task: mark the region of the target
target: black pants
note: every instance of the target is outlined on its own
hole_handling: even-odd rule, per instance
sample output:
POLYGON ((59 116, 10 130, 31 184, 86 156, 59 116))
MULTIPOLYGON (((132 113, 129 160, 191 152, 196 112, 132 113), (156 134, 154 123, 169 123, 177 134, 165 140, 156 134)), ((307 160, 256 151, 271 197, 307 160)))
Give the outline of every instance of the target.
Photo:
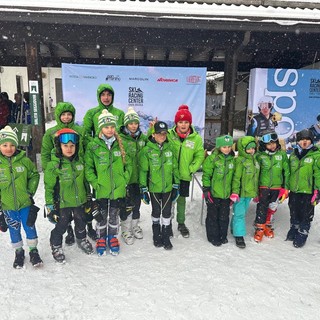
POLYGON ((152 217, 158 219, 159 219, 162 214, 163 219, 164 218, 169 219, 171 218, 171 206, 172 208, 171 192, 163 193, 151 193, 150 191, 150 196, 152 208, 152 217))
POLYGON ((299 225, 299 231, 309 231, 312 220, 313 220, 315 207, 311 203, 312 194, 306 194, 290 192, 289 197, 289 203, 288 201, 290 212, 290 225, 299 225))
POLYGON ((50 242, 51 245, 58 246, 62 245, 63 234, 65 233, 68 227, 69 223, 73 216, 75 227, 75 233, 76 239, 80 240, 86 238, 86 219, 84 210, 84 206, 80 206, 78 207, 64 208, 59 210, 60 216, 58 221, 55 226, 55 228, 51 231, 50 242))
POLYGON ((266 223, 269 204, 273 202, 277 202, 277 201, 279 194, 279 190, 275 189, 264 188, 260 188, 259 191, 259 203, 257 204, 256 215, 255 223, 260 224, 264 224, 266 223))
POLYGON ((124 222, 131 213, 132 213, 132 219, 139 219, 140 217, 140 212, 141 200, 140 189, 138 184, 129 184, 127 188, 127 195, 125 201, 125 205, 121 206, 120 211, 120 219, 124 222))
POLYGON ((218 242, 223 240, 227 238, 227 234, 229 222, 230 208, 230 199, 213 198, 213 203, 207 205, 207 215, 205 223, 206 226, 207 238, 209 242, 213 241, 218 242))

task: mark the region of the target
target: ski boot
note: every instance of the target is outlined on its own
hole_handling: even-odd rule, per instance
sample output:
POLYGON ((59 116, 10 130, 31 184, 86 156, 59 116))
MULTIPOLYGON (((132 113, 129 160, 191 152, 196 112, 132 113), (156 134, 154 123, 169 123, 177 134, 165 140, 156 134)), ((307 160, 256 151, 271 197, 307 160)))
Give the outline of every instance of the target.
POLYGON ((300 248, 304 246, 308 237, 308 232, 307 230, 303 230, 299 229, 297 232, 293 241, 293 246, 296 248, 300 248))
POLYGON ((51 247, 52 251, 53 258, 54 258, 56 262, 61 263, 65 263, 65 256, 61 245, 56 246, 52 245, 51 247))
POLYGON ((132 222, 132 232, 135 238, 138 239, 143 239, 143 232, 140 226, 138 225, 139 219, 133 219, 132 222))
POLYGON ((67 235, 65 239, 65 241, 66 245, 70 246, 74 244, 75 242, 75 238, 72 226, 70 225, 72 224, 69 224, 67 230, 67 235))
POLYGON ((274 231, 273 227, 272 222, 271 220, 267 220, 266 223, 264 233, 265 236, 269 238, 274 238, 274 231))
POLYGON ((255 224, 255 228, 254 241, 257 242, 261 242, 265 231, 265 224, 255 224))
POLYGON ((89 255, 92 254, 93 254, 94 251, 92 246, 90 242, 85 238, 86 239, 77 239, 77 243, 79 248, 85 253, 89 255))
POLYGON ((102 256, 106 251, 106 240, 105 238, 101 238, 96 240, 96 251, 98 256, 102 256))
POLYGON ((243 248, 242 249, 246 247, 246 245, 243 237, 241 236, 239 237, 235 237, 236 242, 236 246, 239 248, 243 248))
POLYGON ((33 266, 34 267, 38 267, 42 265, 43 263, 42 259, 40 258, 39 253, 37 248, 32 248, 34 249, 31 249, 29 253, 30 259, 30 261, 33 266))
POLYGON ((296 235, 298 232, 299 225, 297 223, 296 225, 292 224, 287 234, 286 241, 293 241, 295 239, 296 235))
POLYGON ((178 232, 179 230, 181 234, 184 238, 188 238, 190 234, 189 235, 189 231, 188 229, 183 222, 182 224, 178 224, 178 232))
POLYGON ((95 241, 97 239, 97 235, 95 230, 94 229, 93 230, 92 223, 87 223, 87 234, 91 239, 95 241))
POLYGON ((19 269, 23 268, 24 264, 25 257, 25 253, 23 249, 22 248, 15 251, 15 259, 13 265, 13 266, 15 269, 19 269))
POLYGON ((154 223, 152 224, 153 236, 153 242, 155 247, 163 247, 163 243, 160 230, 160 224, 158 223, 154 223))
POLYGON ((132 221, 128 216, 127 220, 125 220, 121 221, 121 235, 124 240, 124 242, 128 245, 132 245, 134 242, 134 237, 133 233, 131 229, 131 221, 132 221))
POLYGON ((227 244, 228 243, 228 239, 227 238, 223 238, 222 240, 221 238, 221 243, 223 244, 227 244))
POLYGON ((120 245, 118 239, 115 235, 108 235, 108 244, 111 255, 116 256, 119 254, 120 250, 120 245))
POLYGON ((162 226, 162 240, 163 246, 165 250, 170 250, 174 247, 173 246, 170 240, 170 225, 166 225, 168 226, 162 226))

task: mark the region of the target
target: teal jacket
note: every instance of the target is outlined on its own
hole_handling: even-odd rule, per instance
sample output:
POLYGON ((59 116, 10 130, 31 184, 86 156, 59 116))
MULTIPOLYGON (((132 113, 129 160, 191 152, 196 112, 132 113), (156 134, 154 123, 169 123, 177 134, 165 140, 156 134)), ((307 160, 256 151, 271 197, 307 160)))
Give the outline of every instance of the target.
POLYGON ((56 132, 62 129, 67 128, 71 129, 75 131, 79 134, 79 148, 80 156, 84 155, 83 145, 84 141, 84 135, 85 133, 83 128, 75 124, 73 119, 69 124, 65 124, 61 122, 60 117, 63 112, 70 111, 75 116, 76 111, 74 107, 71 103, 65 102, 59 102, 55 109, 55 118, 57 125, 47 130, 43 137, 42 141, 41 152, 41 157, 42 167, 44 171, 51 160, 52 155, 54 155, 53 149, 55 148, 54 141, 56 132))
POLYGON ((139 162, 140 166, 139 175, 139 183, 141 187, 148 187, 149 191, 155 193, 161 193, 172 192, 172 184, 180 184, 178 165, 177 160, 174 153, 172 145, 167 141, 162 145, 161 149, 158 144, 154 142, 152 137, 150 136, 148 141, 146 145, 141 151, 139 155, 139 162))
POLYGON ((171 142, 174 149, 174 152, 178 161, 180 177, 181 180, 187 181, 191 181, 193 172, 194 173, 199 169, 202 164, 204 160, 204 153, 203 142, 201 137, 195 130, 193 126, 191 126, 191 133, 184 139, 180 139, 176 131, 176 127, 169 130, 168 138, 169 142, 171 142))
POLYGON ((100 99, 100 95, 103 91, 107 89, 113 92, 113 100, 114 98, 114 90, 110 85, 106 84, 101 84, 97 90, 97 94, 98 106, 95 107, 88 110, 85 115, 83 121, 83 126, 85 131, 86 137, 86 141, 85 145, 91 141, 93 136, 94 138, 98 133, 98 120, 99 116, 102 112, 105 109, 116 117, 117 121, 117 130, 123 125, 124 119, 124 115, 125 115, 123 111, 114 107, 113 104, 114 101, 107 107, 103 105, 100 99))
POLYGON ((315 146, 308 150, 308 151, 304 156, 300 156, 297 149, 291 154, 289 159, 291 172, 290 177, 289 188, 291 192, 299 193, 312 194, 315 189, 320 191, 320 150, 315 146))
POLYGON ((130 180, 132 172, 132 165, 130 157, 127 155, 123 156, 123 152, 120 147, 119 141, 115 140, 111 147, 110 151, 104 141, 98 137, 95 137, 87 146, 85 154, 85 175, 87 180, 91 185, 95 191, 96 197, 98 199, 118 199, 126 197, 126 187, 130 180))
POLYGON ((85 179, 84 168, 84 159, 76 157, 71 161, 67 158, 63 157, 59 158, 57 156, 53 156, 51 161, 48 164, 44 174, 45 194, 45 200, 47 205, 51 205, 56 204, 57 200, 59 203, 59 208, 79 207, 87 201, 87 196, 90 192, 89 186, 85 179), (58 190, 59 194, 55 194, 56 190, 58 190), (58 187, 56 189, 56 183, 58 187))
POLYGON ((226 199, 230 197, 231 193, 231 189, 233 176, 235 167, 234 164, 234 155, 233 151, 227 156, 221 153, 219 149, 215 149, 213 153, 206 158, 203 164, 203 172, 202 179, 203 187, 210 187, 210 190, 213 197, 222 199, 226 199))
POLYGON ((0 152, 0 198, 1 204, 0 206, 2 210, 19 210, 29 206, 32 204, 30 197, 33 197, 38 187, 40 176, 33 162, 26 156, 25 151, 17 150, 13 156, 9 158, 4 156, 0 152))
POLYGON ((273 154, 269 154, 265 151, 257 153, 257 159, 260 165, 259 186, 262 187, 266 187, 272 189, 276 189, 281 188, 289 189, 289 179, 290 175, 289 162, 287 154, 283 150, 278 150, 273 154))
POLYGON ((250 136, 246 136, 239 138, 237 143, 238 155, 235 160, 235 170, 232 183, 232 193, 238 194, 241 197, 254 198, 258 196, 258 191, 259 175, 260 167, 255 154, 253 156, 245 152, 245 147, 251 142, 255 142, 255 138, 250 136))
POLYGON ((119 134, 123 142, 126 152, 131 159, 132 161, 132 173, 129 182, 129 184, 134 184, 132 183, 138 184, 139 182, 139 166, 138 155, 142 148, 146 145, 147 139, 146 135, 145 135, 140 132, 138 136, 134 137, 133 137, 125 132, 124 126, 123 125, 120 129, 120 134, 119 134))

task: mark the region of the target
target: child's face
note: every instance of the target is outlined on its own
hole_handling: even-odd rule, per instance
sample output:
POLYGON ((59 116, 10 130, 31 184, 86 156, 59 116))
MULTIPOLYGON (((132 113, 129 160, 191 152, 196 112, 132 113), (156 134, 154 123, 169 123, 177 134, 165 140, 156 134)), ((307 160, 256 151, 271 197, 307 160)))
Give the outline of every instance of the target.
POLYGON ((100 98, 102 104, 106 106, 109 106, 112 102, 112 94, 110 92, 106 91, 105 91, 101 93, 100 98))
POLYGON ((232 149, 232 147, 230 146, 224 146, 220 147, 221 154, 222 153, 225 155, 231 154, 230 153, 232 149))
POLYGON ((153 136, 155 140, 158 144, 163 144, 165 141, 167 137, 167 132, 162 132, 160 133, 154 133, 153 136))
POLYGON ((63 156, 67 157, 68 158, 72 157, 75 153, 76 149, 76 145, 70 141, 67 144, 61 143, 61 148, 63 156))
POLYGON ((65 124, 70 124, 68 123, 72 122, 73 118, 73 114, 71 112, 67 111, 68 112, 63 112, 60 117, 61 122, 65 124))
POLYGON ((7 157, 11 157, 15 152, 16 150, 16 146, 10 142, 6 142, 0 145, 0 151, 3 155, 7 157))
POLYGON ((139 125, 139 123, 137 122, 130 122, 132 123, 128 123, 127 126, 128 130, 132 133, 133 133, 137 132, 139 125))
POLYGON ((298 142, 299 146, 303 149, 307 149, 311 144, 311 140, 309 139, 303 139, 299 141, 298 142))
POLYGON ((277 147, 277 143, 273 141, 270 142, 266 144, 266 149, 269 151, 273 152, 275 151, 277 147))
POLYGON ((254 149, 256 148, 250 148, 245 150, 247 154, 254 155, 256 150, 254 149))
POLYGON ((190 123, 187 121, 178 121, 176 125, 179 132, 183 133, 187 133, 190 127, 190 123))
POLYGON ((114 126, 105 126, 107 127, 103 127, 101 130, 102 134, 107 138, 109 139, 110 138, 113 136, 114 136, 116 129, 114 126))

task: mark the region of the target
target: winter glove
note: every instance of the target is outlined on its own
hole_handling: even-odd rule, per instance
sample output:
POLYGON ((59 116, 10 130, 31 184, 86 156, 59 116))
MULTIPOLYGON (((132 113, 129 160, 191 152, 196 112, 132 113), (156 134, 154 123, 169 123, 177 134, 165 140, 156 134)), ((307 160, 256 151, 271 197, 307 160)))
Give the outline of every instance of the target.
POLYGON ((128 185, 126 188, 126 194, 125 203, 125 207, 127 212, 131 212, 133 210, 134 206, 133 197, 134 199, 134 192, 133 187, 130 186, 132 185, 128 185))
POLYGON ((278 197, 279 203, 281 203, 286 199, 288 198, 289 190, 288 190, 284 188, 280 188, 278 197))
POLYGON ((87 201, 84 206, 84 208, 86 220, 89 223, 93 221, 92 209, 93 205, 92 195, 90 192, 87 196, 87 201))
POLYGON ((319 190, 314 190, 313 195, 311 199, 311 201, 312 205, 316 206, 320 201, 320 194, 319 190))
POLYGON ((149 205, 150 201, 150 198, 148 192, 148 188, 146 187, 141 187, 141 200, 147 205, 149 205))
POLYGON ((92 213, 93 217, 98 223, 102 222, 104 218, 103 217, 103 216, 100 205, 98 201, 94 201, 92 207, 92 213))
POLYGON ((33 204, 30 207, 30 208, 27 220, 26 222, 27 226, 31 227, 34 226, 35 223, 37 218, 37 213, 39 212, 40 208, 33 204))
POLYGON ((179 187, 181 187, 177 184, 173 184, 173 188, 171 192, 171 198, 172 202, 176 202, 178 198, 180 193, 179 192, 179 187))
POLYGON ((238 202, 239 202, 240 198, 239 200, 239 195, 234 193, 233 192, 229 198, 230 198, 230 199, 233 203, 238 202))
POLYGON ((47 217, 49 221, 50 222, 54 224, 56 224, 58 222, 60 215, 58 211, 54 209, 54 206, 52 205, 46 205, 47 215, 47 217))
POLYGON ((202 198, 204 198, 207 205, 210 204, 212 204, 214 201, 210 191, 210 187, 203 187, 203 193, 202 198))
POLYGON ((1 209, 0 211, 0 231, 5 232, 6 232, 8 228, 5 218, 4 212, 1 209))

